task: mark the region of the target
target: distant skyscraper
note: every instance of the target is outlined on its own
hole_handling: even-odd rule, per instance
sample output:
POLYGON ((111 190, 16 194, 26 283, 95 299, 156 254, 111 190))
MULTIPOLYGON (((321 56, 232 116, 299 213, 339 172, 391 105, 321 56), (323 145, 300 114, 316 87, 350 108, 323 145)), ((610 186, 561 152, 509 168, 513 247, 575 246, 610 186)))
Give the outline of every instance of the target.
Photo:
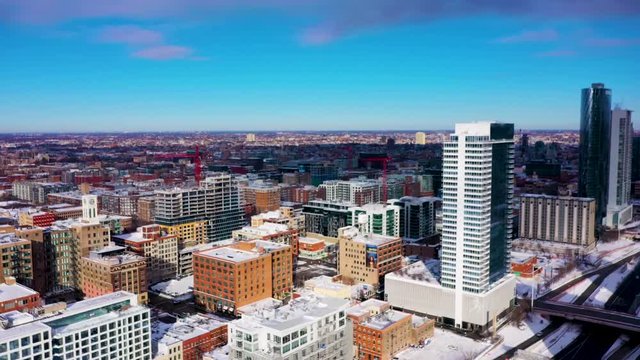
POLYGON ((247 134, 246 135, 246 142, 255 142, 256 140, 256 135, 253 133, 249 133, 247 134))
POLYGON ((415 134, 416 138, 416 142, 415 140, 416 145, 425 145, 426 143, 426 134, 423 132, 418 132, 415 134))
POLYGON ((608 179, 611 119, 611 90, 606 88, 600 83, 594 83, 590 88, 582 89, 580 138, 579 181, 579 196, 596 198, 596 226, 602 225, 602 218, 606 215, 607 195, 607 183, 608 179))
POLYGON ((632 219, 633 208, 630 204, 631 184, 632 156, 633 126, 631 120, 631 111, 617 108, 612 111, 610 138, 608 186, 605 225, 611 228, 616 228, 632 219))

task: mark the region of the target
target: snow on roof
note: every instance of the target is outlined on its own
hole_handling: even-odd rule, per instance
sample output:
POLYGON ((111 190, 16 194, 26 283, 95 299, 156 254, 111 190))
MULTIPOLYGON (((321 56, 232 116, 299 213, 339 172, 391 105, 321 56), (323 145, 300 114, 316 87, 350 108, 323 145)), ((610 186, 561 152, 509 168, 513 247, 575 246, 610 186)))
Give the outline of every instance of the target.
POLYGON ((314 238, 306 237, 300 237, 298 241, 300 243, 311 244, 324 243, 324 240, 314 238))
POLYGON ((157 343, 161 343, 169 345, 172 344, 197 337, 212 331, 227 324, 218 319, 204 315, 197 314, 189 317, 177 319, 175 323, 171 324, 167 324, 160 321, 153 322, 152 327, 152 340, 157 343))
POLYGON ((9 244, 23 242, 28 242, 28 240, 23 239, 12 233, 7 233, 9 234, 1 234, 0 237, 0 245, 4 245, 9 244))
POLYGON ((440 261, 432 259, 423 262, 419 261, 394 272, 387 274, 384 278, 389 278, 411 280, 439 284, 440 274, 440 261))
POLYGON ((161 282, 151 286, 152 290, 159 293, 164 293, 173 296, 178 296, 193 292, 194 276, 190 275, 191 276, 184 277, 180 279, 172 279, 168 281, 161 282))
POLYGON ((0 302, 4 302, 29 296, 37 295, 37 292, 27 287, 17 283, 10 285, 3 282, 0 286, 0 302))

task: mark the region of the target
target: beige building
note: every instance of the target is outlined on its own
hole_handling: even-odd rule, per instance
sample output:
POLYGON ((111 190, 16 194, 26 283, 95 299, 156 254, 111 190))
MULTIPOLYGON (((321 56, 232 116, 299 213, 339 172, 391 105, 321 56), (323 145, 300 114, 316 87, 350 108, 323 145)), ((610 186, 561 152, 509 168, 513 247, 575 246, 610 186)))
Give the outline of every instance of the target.
POLYGON ((177 237, 180 249, 193 246, 207 242, 207 225, 206 221, 195 221, 191 222, 173 225, 160 225, 161 229, 169 235, 174 235, 177 237))
POLYGON ((80 267, 81 271, 81 289, 87 298, 95 297, 118 291, 126 291, 138 295, 138 301, 146 303, 148 299, 147 288, 147 271, 145 258, 140 256, 129 253, 124 253, 124 247, 112 246, 96 251, 92 251, 90 255, 81 259, 80 267))
POLYGON ((280 206, 281 200, 281 188, 277 185, 271 185, 261 182, 250 183, 248 186, 242 188, 245 204, 255 206, 255 212, 259 214, 264 212, 277 210, 280 206))
POLYGON ((302 208, 297 209, 289 206, 281 206, 280 208, 274 211, 265 212, 251 217, 251 227, 257 227, 266 223, 286 224, 291 230, 298 230, 300 236, 306 236, 305 223, 305 217, 302 213, 302 208))
POLYGON ((402 238, 376 234, 362 233, 356 228, 351 226, 339 229, 339 243, 338 272, 345 279, 350 279, 356 282, 366 283, 378 287, 384 280, 384 275, 400 269, 402 265, 402 238))
POLYGON ((33 278, 33 270, 31 244, 29 240, 18 237, 16 234, 10 233, 0 235, 0 252, 2 256, 0 263, 0 283, 6 282, 6 277, 12 277, 22 284, 31 287, 33 278))
POLYGON ((154 224, 138 228, 138 232, 119 235, 114 235, 114 241, 117 245, 122 246, 142 257, 146 258, 148 273, 148 282, 152 284, 166 280, 175 278, 178 274, 178 238, 174 235, 164 235, 164 232, 159 225, 154 224))
POLYGON ((564 197, 531 194, 522 194, 520 200, 520 216, 519 237, 526 239, 545 240, 585 246, 592 246, 595 242, 596 203, 594 198, 564 197))

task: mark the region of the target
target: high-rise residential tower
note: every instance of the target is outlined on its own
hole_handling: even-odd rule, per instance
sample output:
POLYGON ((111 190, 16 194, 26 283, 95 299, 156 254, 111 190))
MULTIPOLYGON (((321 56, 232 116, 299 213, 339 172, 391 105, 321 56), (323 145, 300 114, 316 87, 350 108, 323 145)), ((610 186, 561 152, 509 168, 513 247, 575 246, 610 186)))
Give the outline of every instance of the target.
POLYGON ((431 263, 418 263, 409 271, 402 270, 385 276, 386 297, 392 306, 434 316, 444 323, 460 328, 485 328, 489 322, 507 311, 511 305, 515 295, 515 278, 508 274, 511 249, 513 188, 514 180, 514 124, 508 124, 483 122, 477 123, 456 124, 455 131, 443 145, 443 220, 441 261, 439 267, 431 263))
POLYGON ((616 228, 632 219, 633 211, 633 207, 630 203, 631 187, 633 126, 631 119, 631 111, 625 109, 615 108, 612 113, 611 120, 610 144, 609 157, 609 169, 607 187, 607 198, 606 215, 604 225, 610 228, 616 228))
POLYGON ((416 145, 425 145, 426 143, 426 134, 423 132, 416 132, 415 137, 416 137, 415 142, 416 145))
POLYGON ((590 197, 596 199, 596 226, 600 226, 606 213, 607 201, 607 184, 609 173, 609 161, 611 118, 611 90, 606 88, 603 83, 595 83, 590 88, 582 89, 579 160, 579 182, 578 191, 580 197, 590 197))

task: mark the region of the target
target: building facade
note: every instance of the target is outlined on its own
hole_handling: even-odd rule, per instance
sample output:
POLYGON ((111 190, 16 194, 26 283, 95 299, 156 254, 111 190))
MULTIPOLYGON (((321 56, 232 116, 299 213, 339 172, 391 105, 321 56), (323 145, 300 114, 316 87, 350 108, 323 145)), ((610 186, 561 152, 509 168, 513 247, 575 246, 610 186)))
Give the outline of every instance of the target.
POLYGON ((0 263, 0 282, 6 282, 8 277, 14 278, 21 284, 31 287, 33 286, 33 267, 31 245, 30 241, 19 237, 12 232, 7 234, 0 234, 0 252, 2 256, 0 263))
POLYGON ((399 236, 409 239, 422 239, 427 238, 436 234, 436 209, 441 200, 440 198, 432 197, 411 197, 407 196, 402 198, 389 200, 388 203, 400 207, 399 226, 399 236))
POLYGON ((338 230, 343 227, 347 226, 347 222, 349 217, 349 209, 352 205, 348 203, 339 203, 321 200, 314 200, 303 206, 303 214, 305 217, 305 227, 307 232, 320 234, 324 236, 334 237, 338 237, 338 230))
POLYGON ((596 201, 590 198, 565 197, 531 194, 524 194, 520 196, 519 238, 552 241, 584 246, 591 246, 595 244, 596 201))
POLYGON ((615 108, 612 113, 611 122, 609 160, 609 170, 607 186, 607 198, 606 215, 604 225, 610 228, 617 228, 631 220, 633 215, 633 208, 630 202, 631 194, 633 137, 634 133, 630 110, 615 108))
POLYGON ((334 180, 326 181, 319 186, 319 190, 325 193, 325 200, 335 202, 346 202, 358 206, 370 203, 376 203, 380 202, 381 196, 381 184, 378 180, 362 179, 355 179, 350 181, 334 180))
POLYGON ((196 303, 211 311, 237 313, 240 307, 271 297, 278 298, 285 298, 293 290, 292 261, 292 251, 290 246, 261 240, 253 240, 215 248, 199 252, 193 254, 194 292, 196 303))
POLYGON ((385 274, 395 271, 401 268, 403 255, 402 250, 402 240, 398 237, 366 233, 362 233, 355 227, 340 228, 339 243, 338 266, 338 274, 345 279, 350 279, 357 283, 366 283, 377 287, 382 285, 385 274))
POLYGON ((582 90, 579 160, 579 173, 578 196, 594 198, 596 202, 596 226, 600 226, 606 214, 607 198, 607 184, 609 173, 609 161, 611 122, 611 90, 600 83, 595 83, 590 87, 582 90))
POLYGON ((344 299, 321 297, 311 294, 305 294, 300 297, 292 300, 286 305, 273 309, 268 309, 242 315, 241 319, 232 321, 228 324, 229 354, 229 359, 247 360, 296 359, 324 359, 351 360, 353 356, 352 349, 352 329, 346 318, 346 311, 349 305, 349 301, 344 299))

